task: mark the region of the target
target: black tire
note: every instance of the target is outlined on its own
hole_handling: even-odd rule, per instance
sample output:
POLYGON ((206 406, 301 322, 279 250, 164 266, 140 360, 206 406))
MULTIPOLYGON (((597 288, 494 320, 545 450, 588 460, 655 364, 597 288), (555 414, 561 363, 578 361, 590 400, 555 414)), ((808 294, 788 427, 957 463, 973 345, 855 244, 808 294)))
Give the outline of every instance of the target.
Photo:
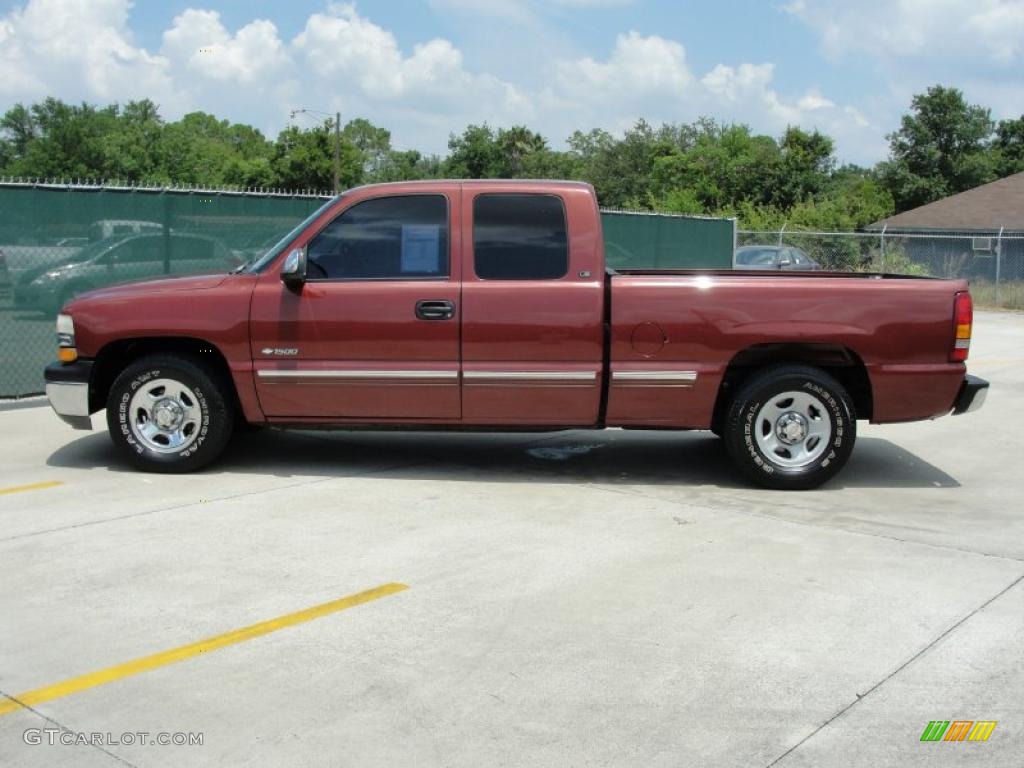
POLYGON ((737 393, 729 405, 724 422, 724 439, 727 451, 738 468, 748 479, 767 488, 783 490, 806 490, 816 488, 833 477, 850 458, 856 438, 855 409, 848 394, 839 382, 821 369, 803 365, 780 365, 755 374, 737 393), (786 432, 784 420, 795 421, 792 432, 786 432), (774 414, 782 415, 773 421, 774 414))
MULTIPOLYGON (((181 473, 195 471, 207 465, 219 457, 231 437, 235 416, 227 387, 231 386, 222 376, 199 361, 182 355, 160 354, 141 358, 126 367, 111 386, 107 402, 107 424, 112 440, 138 468, 146 471, 166 473, 181 473), (143 404, 130 414, 130 407, 136 394, 140 394, 139 404, 144 403, 140 388, 161 381, 171 381, 184 385, 176 405, 185 407, 184 415, 192 414, 195 418, 182 418, 183 428, 173 434, 182 436, 183 444, 176 451, 171 441, 172 435, 157 434, 147 441, 138 425, 142 422, 155 420, 156 408, 149 414, 143 404), (167 445, 159 445, 162 437, 167 445)), ((168 394, 167 389, 158 385, 152 392, 168 394)))

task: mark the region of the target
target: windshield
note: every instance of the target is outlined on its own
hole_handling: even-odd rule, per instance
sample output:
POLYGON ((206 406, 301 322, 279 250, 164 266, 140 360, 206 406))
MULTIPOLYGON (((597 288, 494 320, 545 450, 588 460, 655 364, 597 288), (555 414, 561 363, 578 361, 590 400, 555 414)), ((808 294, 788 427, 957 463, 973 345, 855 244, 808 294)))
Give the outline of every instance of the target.
POLYGON ((72 255, 49 267, 50 270, 58 267, 89 262, 101 255, 114 246, 128 239, 123 236, 118 236, 94 242, 82 248, 72 255))
POLYGON ((257 273, 261 271, 272 261, 307 227, 328 208, 343 196, 339 196, 328 200, 294 228, 280 240, 263 256, 250 266, 242 271, 257 273))
POLYGON ((776 254, 776 249, 772 248, 742 248, 737 250, 736 255, 736 264, 741 265, 773 265, 776 254))

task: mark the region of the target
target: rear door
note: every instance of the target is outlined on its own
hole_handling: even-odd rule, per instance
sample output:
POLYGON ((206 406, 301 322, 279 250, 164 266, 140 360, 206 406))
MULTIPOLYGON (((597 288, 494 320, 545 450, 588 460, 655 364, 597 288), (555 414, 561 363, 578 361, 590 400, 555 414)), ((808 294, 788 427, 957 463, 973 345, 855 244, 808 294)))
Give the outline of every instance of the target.
POLYGON ((603 281, 600 231, 592 196, 586 187, 569 187, 556 193, 528 191, 522 184, 465 184, 463 191, 463 217, 465 224, 462 330, 463 380, 463 421, 468 424, 512 424, 578 426, 594 425, 598 417, 601 390, 603 281))
POLYGON ((278 273, 285 254, 261 275, 253 294, 250 331, 257 389, 262 407, 268 417, 299 420, 304 418, 358 421, 449 422, 460 418, 459 366, 460 260, 451 256, 460 246, 458 185, 433 185, 430 192, 369 196, 357 192, 348 196, 340 210, 316 232, 306 231, 292 245, 308 249, 308 279, 299 291, 287 288, 278 273))

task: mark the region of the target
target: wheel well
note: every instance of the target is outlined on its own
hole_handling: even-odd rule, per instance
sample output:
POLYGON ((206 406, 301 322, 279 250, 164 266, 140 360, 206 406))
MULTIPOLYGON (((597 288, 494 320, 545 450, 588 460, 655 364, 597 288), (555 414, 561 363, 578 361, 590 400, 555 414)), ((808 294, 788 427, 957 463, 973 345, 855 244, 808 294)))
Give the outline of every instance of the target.
POLYGON ((848 392, 853 402, 857 419, 871 419, 873 405, 871 384, 864 362, 854 351, 840 345, 793 343, 755 345, 742 350, 734 356, 727 367, 718 392, 711 424, 715 429, 720 425, 731 398, 750 376, 767 366, 790 363, 811 365, 822 369, 839 381, 848 392))
POLYGON ((149 337, 120 340, 109 343, 100 350, 95 359, 90 385, 90 412, 105 408, 111 386, 119 374, 130 364, 140 358, 150 354, 167 353, 183 355, 208 368, 213 374, 222 379, 237 410, 241 413, 241 407, 226 358, 216 346, 202 339, 187 337, 149 337))

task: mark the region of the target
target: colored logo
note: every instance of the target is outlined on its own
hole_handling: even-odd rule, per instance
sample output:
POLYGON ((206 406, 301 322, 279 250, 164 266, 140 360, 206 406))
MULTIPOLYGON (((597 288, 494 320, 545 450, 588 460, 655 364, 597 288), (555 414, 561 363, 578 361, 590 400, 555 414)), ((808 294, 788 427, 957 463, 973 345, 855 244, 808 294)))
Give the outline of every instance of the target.
POLYGON ((997 721, 930 721, 919 740, 932 742, 939 741, 987 741, 997 725, 997 721))

